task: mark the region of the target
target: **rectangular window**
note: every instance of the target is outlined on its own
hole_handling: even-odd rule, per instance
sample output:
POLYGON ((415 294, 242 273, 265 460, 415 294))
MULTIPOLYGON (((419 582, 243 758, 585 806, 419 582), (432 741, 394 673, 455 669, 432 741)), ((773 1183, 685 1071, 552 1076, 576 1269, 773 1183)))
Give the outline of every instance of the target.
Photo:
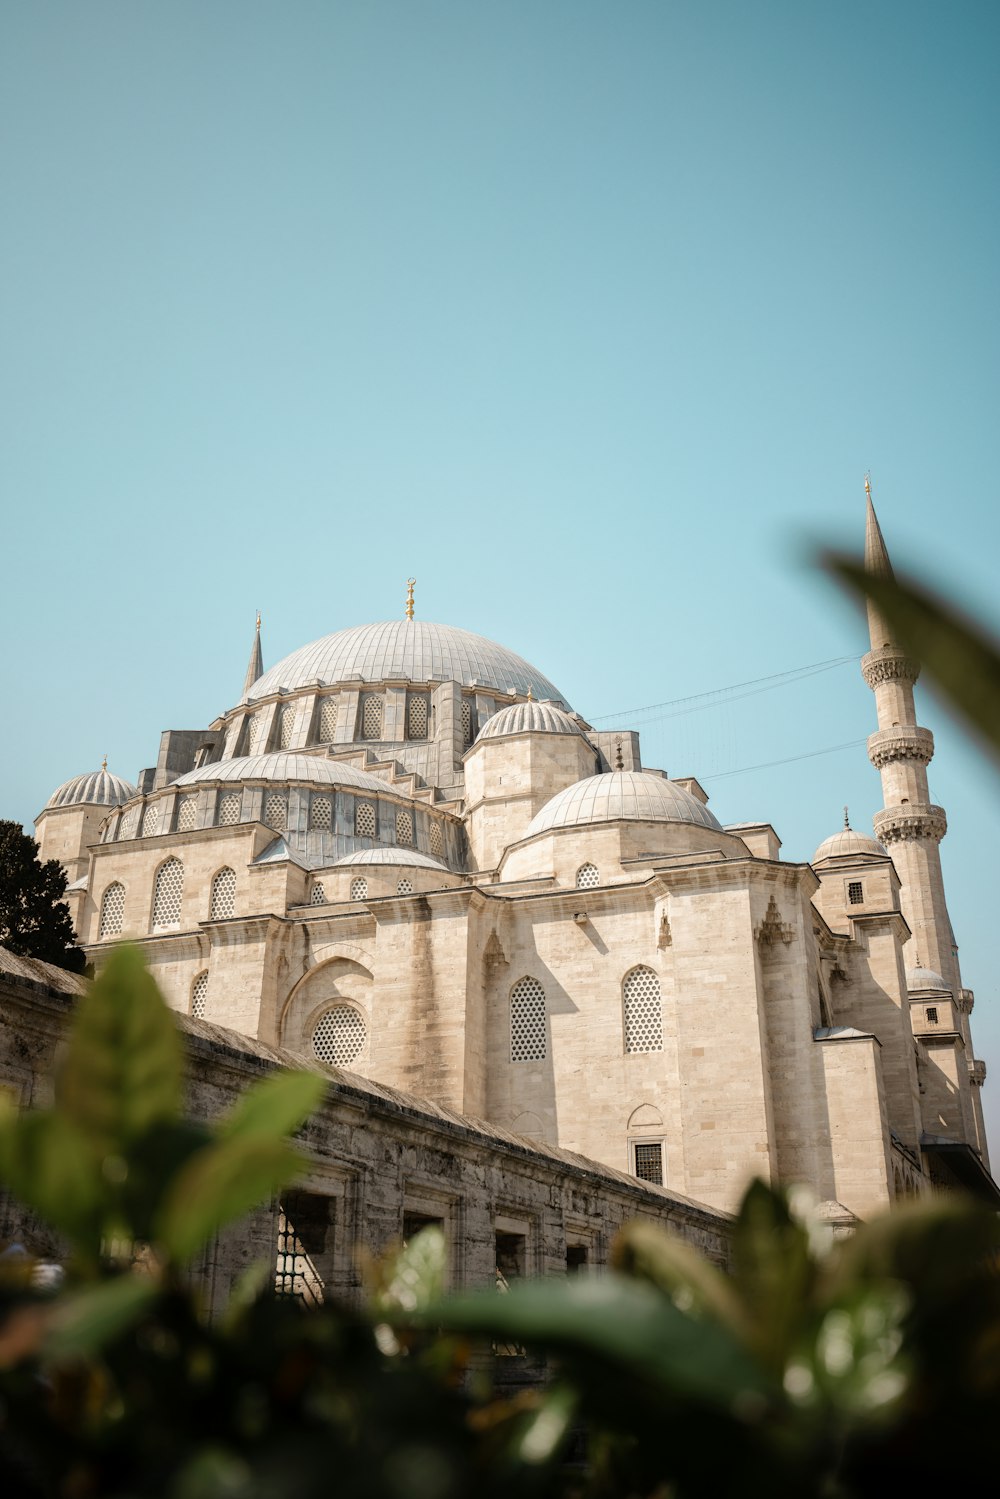
POLYGON ((852 881, 848 883, 848 897, 850 905, 858 905, 863 903, 864 899, 862 882, 858 881, 852 881))
POLYGON ((926 1010, 926 1018, 928 1023, 934 1024, 938 1024, 938 1011, 936 1007, 928 1007, 926 1010))
POLYGON ((635 1143, 634 1150, 635 1174, 638 1179, 658 1185, 663 1185, 662 1153, 662 1143, 635 1143))
POLYGON ((566 1244, 566 1268, 568 1274, 576 1274, 586 1269, 588 1262, 588 1251, 586 1246, 582 1244, 566 1244))
POLYGON ((403 1227, 402 1236, 404 1244, 408 1244, 422 1229, 433 1226, 443 1229, 444 1223, 442 1218, 413 1211, 405 1211, 403 1217, 403 1227))
POLYGON ((325 1299, 326 1285, 332 1271, 334 1235, 334 1213, 335 1199, 320 1194, 301 1192, 286 1192, 279 1209, 277 1255, 274 1286, 277 1294, 295 1296, 308 1305, 320 1305, 325 1299))

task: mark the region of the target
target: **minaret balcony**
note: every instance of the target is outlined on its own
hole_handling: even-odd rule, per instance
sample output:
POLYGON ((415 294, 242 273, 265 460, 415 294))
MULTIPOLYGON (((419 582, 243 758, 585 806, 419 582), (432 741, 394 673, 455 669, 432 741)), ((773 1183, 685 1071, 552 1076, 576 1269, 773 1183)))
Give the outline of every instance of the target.
POLYGON ((906 804, 883 809, 875 813, 873 821, 875 836, 884 846, 896 842, 926 839, 938 841, 945 836, 947 829, 947 819, 943 808, 929 804, 906 804))
POLYGON ((891 763, 901 761, 912 761, 927 765, 933 756, 934 742, 932 731, 918 726, 896 726, 873 733, 867 741, 868 758, 878 770, 891 763))
POLYGON ((861 671, 867 686, 872 690, 883 683, 901 681, 915 683, 920 673, 920 663, 915 659, 907 656, 895 646, 884 646, 869 652, 861 659, 861 671))
POLYGON ((986 1063, 978 1059, 971 1059, 968 1064, 970 1081, 973 1085, 981 1087, 985 1082, 987 1073, 986 1063))

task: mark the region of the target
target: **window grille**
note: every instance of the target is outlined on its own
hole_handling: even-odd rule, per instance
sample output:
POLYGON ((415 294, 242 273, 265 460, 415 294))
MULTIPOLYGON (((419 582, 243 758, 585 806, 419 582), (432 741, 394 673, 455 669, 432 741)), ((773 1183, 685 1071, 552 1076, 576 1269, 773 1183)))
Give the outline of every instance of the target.
POLYGON ((355 826, 356 836, 374 838, 376 831, 376 817, 374 804, 366 802, 356 803, 355 826))
POLYGON ((376 694, 364 694, 362 700, 362 729, 361 738, 365 740, 381 740, 383 733, 383 702, 381 696, 376 694))
POLYGON ((125 889, 121 883, 115 882, 106 888, 102 900, 98 937, 102 939, 120 934, 123 929, 125 889))
POLYGON ((350 899, 354 901, 361 901, 366 899, 368 894, 368 889, 367 880, 363 878, 356 878, 351 882, 350 889, 350 899))
POLYGON ((229 867, 225 867, 216 873, 213 879, 211 888, 210 919, 214 920, 225 919, 235 915, 236 877, 235 871, 229 867))
POLYGON ((196 824, 197 806, 197 796, 188 796, 180 799, 177 817, 177 831, 189 831, 194 830, 196 824))
POLYGON ((539 1061, 546 1059, 546 1014, 544 990, 536 978, 524 977, 513 987, 510 998, 511 1017, 511 1062, 539 1061))
POLYGON ((280 834, 286 830, 287 820, 287 803, 284 793, 278 792, 268 792, 264 798, 262 818, 263 823, 273 831, 280 834))
POLYGON ((432 822, 430 829, 430 835, 429 840, 431 853, 440 856, 443 852, 443 832, 440 824, 436 822, 432 822))
POLYGON ((141 837, 155 836, 159 821, 159 807, 154 804, 149 804, 144 808, 141 831, 141 837))
POLYGON ((277 1253, 274 1283, 275 1294, 293 1296, 309 1306, 321 1305, 325 1299, 325 1284, 323 1272, 330 1259, 333 1244, 334 1200, 318 1194, 287 1191, 279 1208, 277 1253))
POLYGON ((312 1042, 315 1055, 330 1066, 349 1067, 360 1055, 366 1045, 366 1029, 364 1020, 360 1013, 353 1008, 341 1005, 331 1009, 321 1016, 313 1032, 312 1042))
POLYGON ((926 1011, 926 1018, 928 1023, 934 1024, 938 1024, 938 1011, 936 1007, 928 1007, 926 1011))
POLYGON ((461 713, 463 743, 465 748, 470 748, 474 737, 473 726, 473 711, 471 699, 463 698, 461 713))
POLYGON ((413 842, 413 820, 411 811, 399 809, 396 814, 395 824, 396 832, 396 841, 398 845, 411 846, 413 842))
POLYGON ((662 1143, 634 1143, 635 1174, 638 1179, 663 1186, 662 1143))
POLYGON ((312 830, 329 831, 332 826, 332 799, 328 796, 314 795, 311 800, 310 811, 310 822, 312 830))
POLYGON ((314 905, 326 904, 326 897, 323 883, 319 881, 315 881, 312 887, 310 897, 310 903, 314 905))
POLYGON ((238 791, 227 791, 220 796, 218 807, 218 824, 222 826, 234 825, 240 822, 242 807, 242 793, 238 791))
POLYGON ((625 1048, 626 1053, 647 1053, 663 1051, 660 983, 657 976, 649 967, 636 967, 626 976, 623 987, 625 1048))
POLYGON ((183 882, 183 866, 177 858, 171 858, 161 865, 157 872, 154 886, 153 925, 154 929, 179 925, 183 882))
POLYGON ((599 873, 597 867, 588 862, 578 869, 576 879, 576 886, 580 889, 596 888, 599 883, 599 873))
POLYGON ((131 838, 134 832, 138 815, 138 810, 135 806, 126 810, 119 823, 116 837, 119 841, 131 838))
POLYGON ((405 896, 413 893, 413 887, 411 881, 406 878, 402 878, 398 883, 396 892, 398 896, 405 896))
POLYGON ((191 993, 191 1015, 196 1018, 204 1018, 206 1011, 209 979, 208 970, 199 973, 194 980, 191 993))
POLYGON ((277 730, 277 740, 279 749, 286 750, 291 748, 295 718, 295 708, 291 705, 283 705, 279 712, 277 730))
POLYGON ((855 905, 862 904, 864 900, 862 882, 858 881, 852 881, 848 883, 848 897, 850 905, 855 905))
POLYGON ((338 698, 334 696, 328 696, 321 699, 319 714, 318 737, 320 743, 331 743, 335 740, 338 717, 338 698))
POLYGON ((264 716, 263 712, 258 712, 249 720, 247 734, 247 753, 253 755, 259 750, 264 716))
POLYGON ((426 740, 428 736, 428 712, 429 704, 426 696, 419 694, 408 696, 407 705, 407 739, 412 740, 426 740))

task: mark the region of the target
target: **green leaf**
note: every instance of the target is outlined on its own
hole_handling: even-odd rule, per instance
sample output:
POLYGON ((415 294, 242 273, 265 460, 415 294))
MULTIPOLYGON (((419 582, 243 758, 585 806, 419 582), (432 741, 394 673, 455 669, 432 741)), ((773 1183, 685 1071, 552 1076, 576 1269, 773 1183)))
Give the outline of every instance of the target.
POLYGON ((623 1226, 612 1247, 611 1264, 623 1273, 647 1282, 664 1292, 679 1309, 696 1316, 708 1315, 733 1330, 743 1330, 743 1314, 732 1281, 684 1241, 670 1235, 657 1225, 635 1220, 623 1226))
POLYGON ((746 1396, 770 1398, 775 1388, 729 1332, 713 1323, 690 1319, 650 1285, 611 1274, 598 1278, 576 1277, 560 1282, 548 1280, 515 1283, 503 1297, 491 1291, 455 1296, 417 1312, 408 1320, 422 1326, 436 1326, 449 1333, 476 1334, 566 1355, 571 1354, 599 1361, 608 1380, 624 1377, 645 1382, 651 1380, 674 1395, 710 1402, 732 1411, 748 1404, 746 1396))
POLYGON ((18 1113, 11 1104, 0 1103, 0 1176, 14 1195, 67 1237, 77 1251, 93 1259, 99 1250, 106 1187, 98 1160, 70 1121, 58 1112, 18 1113))
POLYGON ((289 1182, 304 1168, 304 1157, 286 1140, 279 1141, 253 1136, 223 1139, 195 1153, 174 1178, 159 1215, 156 1238, 169 1255, 178 1262, 188 1259, 224 1225, 243 1216, 289 1182))
POLYGON ((58 1104, 103 1156, 126 1158, 132 1142, 157 1122, 177 1117, 182 1099, 182 1048, 175 1021, 136 948, 125 946, 113 952, 103 972, 79 1004, 70 1035, 67 1056, 59 1078, 58 1104))
POLYGON ((276 1139, 289 1135, 299 1128, 322 1101, 327 1087, 327 1079, 312 1073, 300 1071, 280 1071, 272 1074, 246 1091, 221 1123, 220 1132, 223 1136, 244 1138, 257 1137, 276 1139))
POLYGON ((817 1279, 817 1268, 810 1251, 808 1231, 792 1216, 784 1195, 758 1180, 752 1183, 745 1194, 733 1232, 733 1280, 743 1306, 751 1349, 774 1376, 779 1377, 791 1350, 812 1312, 811 1298, 817 1279))
POLYGON ((823 555, 823 565, 854 593, 871 599, 888 622, 903 649, 921 662, 942 696, 996 757, 1000 759, 1000 648, 977 624, 962 616, 954 607, 910 578, 873 576, 852 558, 832 553, 823 555))
POLYGON ((125 1274, 63 1299, 52 1319, 44 1350, 46 1357, 57 1360, 70 1356, 85 1357, 95 1354, 143 1315, 160 1294, 160 1286, 152 1278, 134 1274, 125 1274))
POLYGON ((546 1390, 540 1404, 523 1423, 512 1446, 513 1455, 522 1462, 533 1465, 549 1462, 554 1458, 569 1432, 578 1408, 579 1400, 575 1390, 565 1384, 555 1384, 546 1390))
POLYGON ((438 1225, 428 1225, 415 1234, 412 1239, 393 1255, 383 1270, 380 1288, 374 1299, 376 1312, 388 1315, 398 1311, 409 1313, 428 1306, 443 1293, 447 1261, 447 1247, 444 1233, 438 1225))

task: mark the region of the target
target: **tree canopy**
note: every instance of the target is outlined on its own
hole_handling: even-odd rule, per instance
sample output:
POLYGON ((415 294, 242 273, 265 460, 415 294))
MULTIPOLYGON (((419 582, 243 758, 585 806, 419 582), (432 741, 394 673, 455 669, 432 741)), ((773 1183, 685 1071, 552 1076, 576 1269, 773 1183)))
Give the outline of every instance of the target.
POLYGON ((0 820, 0 944, 18 956, 37 958, 73 972, 82 972, 86 957, 77 944, 68 906, 61 899, 66 889, 66 874, 56 859, 40 862, 37 842, 14 821, 0 820))

